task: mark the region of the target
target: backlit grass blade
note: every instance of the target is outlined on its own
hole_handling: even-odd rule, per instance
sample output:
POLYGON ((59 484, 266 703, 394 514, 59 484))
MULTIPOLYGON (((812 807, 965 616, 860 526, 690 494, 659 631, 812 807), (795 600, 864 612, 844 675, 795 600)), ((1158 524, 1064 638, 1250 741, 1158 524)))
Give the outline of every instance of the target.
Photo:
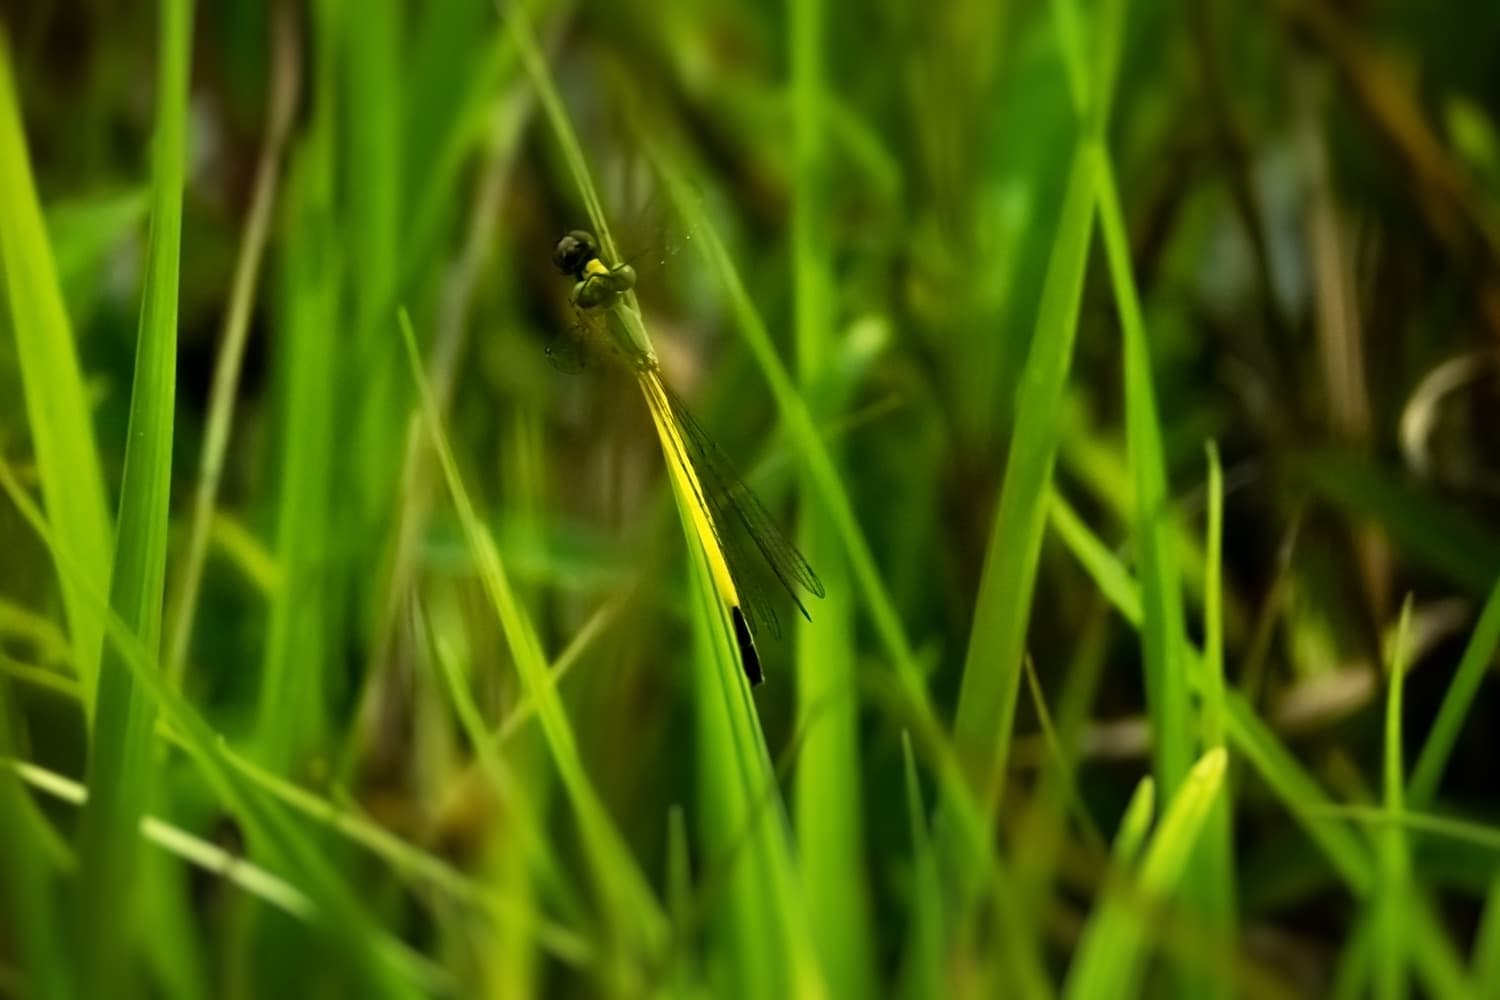
POLYGON ((1471 960, 1473 976, 1481 996, 1500 995, 1500 875, 1497 875, 1491 885, 1473 945, 1471 960))
MULTIPOLYGON (((14 84, 9 45, 5 31, 0 28, 0 203, 0 254, 10 329, 14 333, 32 444, 50 524, 73 540, 91 582, 104 589, 112 556, 111 520, 87 394, 32 171, 14 84)), ((97 616, 88 610, 74 583, 60 577, 59 584, 66 613, 74 666, 81 680, 86 712, 93 715, 103 628, 97 616)))
POLYGON ((1074 998, 1138 996, 1150 942, 1150 908, 1167 902, 1177 891, 1224 778, 1227 756, 1222 748, 1210 750, 1192 768, 1165 812, 1141 859, 1133 891, 1106 892, 1085 929, 1069 973, 1065 996, 1074 998))
MULTIPOLYGON (((787 819, 765 740, 752 704, 749 685, 739 664, 727 614, 707 579, 709 571, 702 545, 690 543, 691 574, 690 605, 697 656, 691 663, 695 700, 704 840, 715 859, 729 867, 717 941, 726 959, 715 992, 760 996, 819 998, 829 996, 812 937, 806 902, 793 859, 787 819)), ((681 507, 694 502, 680 479, 674 479, 674 495, 681 507)))
POLYGON ((176 577, 166 665, 174 684, 181 681, 197 608, 198 593, 233 420, 242 366, 266 243, 279 185, 283 149, 290 129, 300 85, 299 49, 290 15, 285 8, 278 8, 273 27, 275 41, 271 71, 271 91, 262 148, 257 166, 251 202, 238 252, 232 286, 226 307, 212 383, 188 538, 176 577))
MULTIPOLYGON (((164 0, 159 4, 157 122, 153 145, 153 190, 146 274, 137 344, 116 543, 110 586, 110 604, 153 656, 160 643, 170 494, 175 393, 182 202, 187 161, 187 114, 190 77, 192 5, 190 0, 164 0)), ((149 796, 154 706, 111 645, 102 657, 88 766, 89 797, 80 817, 80 896, 84 989, 90 995, 131 991, 132 906, 138 905, 136 828, 149 796)))
POLYGON ((492 538, 476 514, 460 476, 422 369, 414 332, 404 311, 400 316, 411 372, 419 391, 422 413, 479 575, 498 618, 525 690, 535 702, 541 729, 576 818, 596 883, 604 896, 612 928, 649 954, 664 945, 667 934, 667 920, 586 772, 571 724, 549 674, 536 632, 517 596, 492 538))
MULTIPOLYGON (((1251 764, 1317 846, 1354 895, 1363 898, 1373 886, 1373 862, 1367 844, 1345 825, 1318 816, 1333 806, 1326 794, 1240 694, 1230 691, 1225 694, 1225 728, 1230 745, 1251 764)), ((1096 540, 1084 543, 1076 556, 1087 571, 1103 570, 1100 589, 1127 621, 1139 628, 1141 616, 1138 586, 1124 567, 1096 540)), ((1059 537, 1071 545, 1087 539, 1091 533, 1080 521, 1059 537)))
MULTIPOLYGON (((1205 748, 1225 747, 1227 741, 1222 610, 1223 480, 1217 448, 1211 441, 1206 450, 1208 458, 1206 564, 1204 596, 1204 646, 1199 668, 1200 691, 1197 730, 1205 748)), ((1224 970, 1226 974, 1234 968, 1236 928, 1235 856, 1233 830, 1234 785, 1226 779, 1223 794, 1214 802, 1193 867, 1194 884, 1188 891, 1200 905, 1202 918, 1215 954, 1206 971, 1224 970)), ((1234 985, 1228 975, 1212 975, 1200 980, 1195 987, 1213 995, 1228 995, 1234 985)), ((1191 653, 1184 636, 1184 651, 1191 653)))
MULTIPOLYGON (((828 508, 817 503, 817 486, 805 474, 800 489, 798 544, 820 576, 828 595, 817 606, 813 621, 796 622, 798 714, 805 731, 796 774, 795 829, 809 916, 832 996, 871 996, 874 990, 862 820, 864 812, 859 761, 859 704, 853 636, 854 608, 844 552, 828 508)), ((824 72, 826 5, 818 0, 800 0, 789 8, 788 31, 792 94, 792 287, 795 298, 794 338, 800 387, 810 397, 825 378, 837 353, 828 242, 829 216, 824 72)), ((845 400, 826 393, 812 404, 825 418, 836 418, 845 400)))
POLYGON ((212 790, 224 800, 227 809, 245 829, 248 841, 269 853, 275 866, 295 875, 292 880, 316 902, 320 916, 317 927, 361 982, 382 996, 411 996, 407 982, 392 978, 393 969, 383 961, 371 963, 371 924, 318 849, 269 802, 258 795, 231 769, 222 737, 168 684, 155 651, 149 650, 118 612, 111 609, 103 592, 87 581, 66 540, 56 534, 18 482, 12 469, 0 460, 0 487, 50 552, 60 575, 71 579, 86 603, 104 624, 107 644, 160 715, 161 725, 169 726, 212 790))
POLYGON ((1176 556, 1172 544, 1171 511, 1146 328, 1132 270, 1129 241, 1110 160, 1102 147, 1098 147, 1096 174, 1100 226, 1122 332, 1127 440, 1135 499, 1132 533, 1143 600, 1142 638, 1146 680, 1147 709, 1151 720, 1154 768, 1165 796, 1171 797, 1190 764, 1194 740, 1189 718, 1185 619, 1176 556))
POLYGON ((1428 733, 1413 770, 1407 795, 1411 807, 1418 810, 1426 808, 1434 801, 1445 769, 1481 684, 1492 668, 1500 645, 1500 580, 1497 580, 1486 601, 1428 733))
MULTIPOLYGON (((31 820, 25 814, 33 808, 13 770, 0 764, 0 829, 5 829, 4 850, 0 850, 0 922, 11 929, 9 953, 27 995, 44 1000, 61 1000, 72 995, 74 986, 63 955, 61 929, 55 904, 57 893, 55 879, 31 820)), ((7 679, 0 677, 0 756, 9 757, 14 753, 7 679)))
MULTIPOLYGON (((1002 791, 1012 735, 1021 668, 1056 453, 1063 392, 1071 366, 1098 190, 1098 156, 1104 137, 1123 22, 1123 3, 1111 2, 1102 21, 1094 77, 1074 95, 1086 102, 1079 110, 1082 128, 1071 166, 1028 355, 1021 378, 1013 438, 984 562, 964 666, 953 736, 961 754, 979 763, 971 778, 983 802, 992 810, 1002 791)), ((1064 32, 1065 58, 1070 66, 1083 65, 1076 34, 1064 32)), ((1054 8, 1062 22, 1077 21, 1070 9, 1054 8)))
POLYGON ((1376 835, 1377 890, 1374 902, 1373 994, 1380 1000, 1399 1000, 1408 994, 1407 964, 1408 958, 1406 911, 1411 903, 1410 856, 1404 829, 1399 821, 1404 811, 1405 778, 1401 749, 1403 688, 1409 637, 1412 600, 1409 594, 1403 605, 1400 619, 1388 658, 1388 681, 1384 730, 1383 781, 1385 810, 1396 822, 1387 823, 1376 835))
POLYGON ((943 966, 945 939, 942 917, 942 897, 936 858, 927 822, 927 817, 909 734, 903 733, 902 745, 907 804, 907 817, 912 846, 911 900, 907 910, 910 915, 905 970, 905 995, 912 999, 941 996, 945 989, 943 966))
POLYGON ((281 254, 278 373, 282 383, 277 418, 282 443, 274 492, 275 556, 280 578, 270 597, 259 684, 257 758, 276 773, 286 773, 309 754, 323 753, 329 686, 328 669, 338 637, 331 631, 336 546, 330 538, 335 471, 336 376, 342 324, 338 289, 343 262, 332 229, 330 129, 329 95, 317 88, 311 128, 292 158, 287 178, 285 202, 289 233, 281 254))

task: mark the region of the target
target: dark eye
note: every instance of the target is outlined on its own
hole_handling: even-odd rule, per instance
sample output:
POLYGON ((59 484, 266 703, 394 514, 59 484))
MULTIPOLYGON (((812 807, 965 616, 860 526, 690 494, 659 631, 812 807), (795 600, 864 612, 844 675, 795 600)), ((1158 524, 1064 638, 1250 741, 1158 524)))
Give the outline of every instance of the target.
POLYGON ((554 264, 562 273, 580 277, 587 263, 598 255, 596 242, 589 232, 575 230, 564 235, 556 244, 553 255, 554 264))

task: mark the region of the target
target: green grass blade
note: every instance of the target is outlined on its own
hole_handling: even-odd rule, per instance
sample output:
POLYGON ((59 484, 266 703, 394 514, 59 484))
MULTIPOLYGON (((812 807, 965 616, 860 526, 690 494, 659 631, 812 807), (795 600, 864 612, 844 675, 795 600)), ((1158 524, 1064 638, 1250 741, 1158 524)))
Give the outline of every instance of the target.
MULTIPOLYGON (((1326 793, 1238 692, 1226 691, 1224 720, 1228 739, 1238 754, 1249 762, 1318 847, 1330 865, 1356 896, 1362 898, 1369 892, 1374 880, 1372 857, 1366 843, 1343 823, 1329 822, 1319 815, 1333 807, 1326 793)), ((1088 541, 1091 534, 1081 521, 1059 536, 1071 546, 1083 542, 1074 554, 1088 572, 1103 571, 1097 579, 1100 589, 1127 621, 1139 627, 1141 616, 1138 584, 1098 540, 1088 541)))
MULTIPOLYGON (((1148 951, 1150 922, 1140 911, 1141 906, 1161 905, 1172 897, 1195 849, 1224 777, 1227 757, 1224 749, 1212 749, 1193 767, 1165 812, 1143 855, 1136 879, 1138 900, 1123 892, 1106 892, 1085 929, 1069 973, 1065 996, 1072 998, 1101 997, 1132 997, 1138 995, 1148 951)), ((1117 844, 1117 857, 1125 853, 1123 833, 1117 844)))
POLYGON ((272 73, 272 90, 266 117, 266 131, 257 167, 251 203, 240 243, 213 376, 188 538, 175 581, 166 669, 174 684, 181 684, 196 612, 199 589, 234 416, 242 366, 266 243, 279 185, 283 149, 292 124, 300 83, 296 34, 284 9, 274 23, 275 39, 272 73))
MULTIPOLYGON (((987 809, 991 810, 1002 792, 1019 690, 1021 664, 1055 462, 1063 392, 1071 366, 1098 191, 1098 149, 1102 149, 1123 23, 1123 2, 1111 2, 1101 23, 1100 52, 1091 91, 1072 73, 1075 101, 1088 92, 1088 103, 1079 109, 1083 128, 1070 171, 1018 397, 1014 436, 984 562, 963 672, 953 736, 962 756, 980 763, 971 779, 987 809)), ((1065 64, 1074 71, 1083 64, 1076 12, 1056 7, 1065 64)), ((954 848, 943 848, 952 863, 954 848)))
MULTIPOLYGON (((1020 671, 1052 485, 1059 408, 1071 363, 1094 213, 1095 159, 1080 148, 1074 156, 1034 335, 1017 402, 1016 433, 1008 460, 975 608, 953 736, 961 756, 977 768, 970 780, 989 809, 1001 794, 1020 689, 1020 671)), ((959 872, 970 866, 944 841, 945 864, 959 872)))
POLYGON ((1148 776, 1138 783, 1126 805, 1111 850, 1115 863, 1127 869, 1135 864, 1151 830, 1156 808, 1156 783, 1148 776))
POLYGON ((158 658, 110 605, 102 591, 88 582, 66 539, 54 532, 29 496, 25 493, 9 465, 0 460, 0 486, 50 552, 60 575, 70 578, 94 614, 103 622, 110 649, 132 676, 139 689, 153 701, 153 707, 232 814, 245 829, 249 841, 267 851, 274 863, 314 900, 320 915, 319 930, 345 961, 347 968, 380 996, 411 996, 411 983, 403 977, 411 970, 395 967, 371 953, 372 928, 367 917, 315 846, 270 803, 236 775, 222 739, 167 681, 158 658))
POLYGON ((1412 973, 1422 986, 1424 995, 1443 1000, 1472 1000, 1489 995, 1476 989, 1456 950, 1449 930, 1424 897, 1413 894, 1406 909, 1407 939, 1412 973))
MULTIPOLYGON (((61 1000, 73 994, 73 984, 64 959, 61 930, 55 903, 57 885, 29 814, 33 807, 13 770, 0 765, 0 829, 7 831, 0 857, 0 920, 11 929, 10 959, 18 964, 26 995, 46 1000, 61 1000)), ((10 757, 14 751, 8 681, 0 677, 0 757, 10 757)))
POLYGON ((1097 587, 1128 622, 1139 625, 1143 618, 1141 596, 1136 581, 1125 566, 1089 528, 1069 502, 1059 493, 1053 490, 1048 509, 1050 526, 1087 571, 1097 587))
POLYGON ((913 999, 942 996, 945 990, 943 971, 944 929, 942 919, 942 900, 937 861, 928 827, 910 735, 903 732, 902 742, 908 821, 912 845, 912 895, 906 959, 904 995, 913 999))
POLYGON ((1420 810, 1430 806, 1435 799, 1443 774, 1480 686, 1493 665, 1500 646, 1500 580, 1497 580, 1486 601, 1428 733, 1413 770, 1407 794, 1411 807, 1420 810))
POLYGON ((541 729, 576 817, 596 880, 604 896, 613 929, 649 953, 663 946, 668 931, 666 918, 584 769, 575 733, 550 677, 536 633, 515 593, 494 542, 476 514, 460 476, 422 369, 414 332, 404 311, 400 317, 411 371, 419 392, 423 417, 482 582, 497 615, 527 694, 535 701, 541 729))
MULTIPOLYGON (((798 761, 795 817, 798 852, 814 938, 819 947, 832 996, 870 996, 874 988, 864 847, 853 608, 849 576, 836 525, 825 506, 817 504, 817 486, 806 473, 800 484, 799 546, 818 571, 827 591, 812 622, 797 622, 797 710, 805 733, 798 761)), ((837 352, 829 290, 833 288, 827 234, 830 229, 825 144, 824 28, 828 13, 820 0, 803 0, 788 10, 793 122, 792 286, 795 298, 794 335, 801 389, 810 396, 830 371, 829 359, 837 352)), ((845 400, 827 393, 813 405, 826 418, 837 416, 845 400)))
MULTIPOLYGON (((1204 606, 1204 648, 1200 665, 1201 697, 1197 727, 1205 748, 1226 746, 1226 721, 1222 605, 1223 479, 1216 446, 1210 441, 1208 448, 1208 496, 1204 606)), ((1234 969, 1236 925, 1236 898, 1233 827, 1234 803, 1232 782, 1226 781, 1224 792, 1214 803, 1198 854, 1194 860, 1194 882, 1190 891, 1200 906, 1200 914, 1216 954, 1207 971, 1234 969)), ((1226 975, 1214 975, 1195 985, 1206 995, 1231 996, 1233 983, 1226 975)))
MULTIPOLYGON (((29 427, 50 524, 72 539, 90 580, 104 589, 112 556, 111 520, 87 394, 28 155, 14 83, 7 35, 0 29, 0 202, 0 262, 4 269, 4 286, 24 389, 29 427)), ((74 666, 82 683, 86 712, 93 715, 103 628, 97 616, 89 611, 76 586, 60 576, 59 584, 66 613, 74 666)))
POLYGON ((1112 165, 1101 147, 1097 157, 1096 177, 1100 226, 1123 337, 1126 429, 1135 500, 1132 533, 1139 567, 1144 616, 1141 629, 1146 677, 1147 710, 1151 721, 1154 768, 1165 796, 1172 797, 1190 765, 1194 742, 1189 715, 1185 617, 1176 557, 1172 544, 1171 511, 1146 328, 1132 270, 1130 247, 1112 165))
MULTIPOLYGON (((699 751, 698 780, 702 791, 704 839, 715 860, 730 867, 718 942, 724 953, 726 978, 713 982, 717 992, 754 996, 827 997, 805 899, 791 853, 787 819, 764 738, 735 649, 726 614, 709 582, 707 562, 700 544, 689 545, 693 578, 690 582, 695 648, 700 651, 692 665, 699 751)), ((676 493, 680 505, 693 500, 676 493)))
POLYGON ((991 809, 1002 787, 1019 689, 1021 662, 1050 491, 1056 444, 1055 434, 1063 389, 1071 363, 1096 194, 1096 162, 1082 149, 1075 154, 1019 397, 1016 428, 979 586, 953 733, 961 755, 980 763, 971 780, 991 809))
POLYGON ((1385 744, 1383 763, 1384 806, 1387 813, 1397 820, 1380 829, 1377 839, 1377 891, 1375 899, 1375 948, 1373 954, 1373 993, 1380 1000, 1402 1000, 1408 993, 1407 964, 1408 960, 1406 911, 1412 904, 1410 878, 1410 856, 1404 829, 1399 821, 1404 811, 1405 778, 1401 747, 1403 694, 1412 600, 1409 594, 1405 602, 1390 653, 1384 730, 1385 744))
POLYGON ((329 537, 332 513, 335 400, 330 390, 338 370, 340 257, 331 232, 327 176, 331 170, 324 124, 315 124, 311 135, 294 160, 288 180, 286 200, 292 231, 282 257, 282 311, 285 348, 277 361, 281 380, 279 425, 282 441, 275 505, 275 548, 280 577, 271 597, 259 689, 257 758, 277 773, 286 773, 308 755, 327 751, 323 741, 329 692, 325 672, 336 637, 330 634, 333 545, 329 537))
POLYGON ((1491 996, 1500 995, 1500 876, 1497 876, 1491 885, 1473 945, 1471 960, 1472 974, 1480 996, 1491 996))
POLYGON ((1207 566, 1204 607, 1204 637, 1202 667, 1203 700, 1200 725, 1203 743, 1208 747, 1223 746, 1225 739, 1225 687, 1224 667, 1222 551, 1223 547, 1223 479, 1217 446, 1211 441, 1206 448, 1208 464, 1208 500, 1207 533, 1205 548, 1207 566))
MULTIPOLYGON (((187 114, 190 77, 192 4, 187 0, 163 0, 160 6, 156 133, 154 139, 151 226, 131 400, 117 539, 110 586, 110 603, 146 648, 154 652, 159 645, 165 578, 175 396, 181 225, 187 151, 187 114)), ((150 788, 153 705, 111 646, 102 658, 88 767, 89 799, 80 818, 80 880, 85 993, 131 992, 127 961, 133 924, 127 917, 136 899, 137 828, 150 788)))

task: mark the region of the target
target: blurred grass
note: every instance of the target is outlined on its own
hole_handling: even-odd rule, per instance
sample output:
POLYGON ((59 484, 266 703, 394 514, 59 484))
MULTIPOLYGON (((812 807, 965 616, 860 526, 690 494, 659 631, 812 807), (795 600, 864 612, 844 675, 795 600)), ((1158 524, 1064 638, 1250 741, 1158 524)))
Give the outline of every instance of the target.
MULTIPOLYGON (((112 526, 82 373, 30 165, 15 91, 9 39, 0 33, 0 185, 7 208, 0 216, 0 262, 4 263, 11 329, 16 338, 16 360, 25 390, 29 430, 52 524, 73 539, 93 581, 101 585, 108 578, 112 548, 112 526)), ((76 672, 91 716, 95 700, 103 629, 71 584, 61 584, 76 672)))
POLYGON ((1494 189, 1496 14, 1471 5, 1277 3, 1185 11, 1110 1, 663 3, 215 4, 162 0, 160 22, 105 8, 6 7, 0 57, 0 547, 0 993, 60 997, 132 991, 155 996, 1488 996, 1500 989, 1500 837, 1489 779, 1500 612, 1492 342, 1500 323, 1500 195, 1494 189), (779 604, 784 637, 760 636, 768 683, 750 691, 683 503, 693 484, 668 462, 636 383, 604 363, 571 380, 547 370, 546 340, 575 320, 547 254, 559 233, 582 225, 641 275, 618 320, 735 459, 827 585, 807 623, 779 604), (170 641, 160 643, 162 584, 171 583, 170 641))
MULTIPOLYGON (((117 529, 110 581, 110 604, 148 652, 159 648, 164 597, 175 406, 179 286, 193 8, 187 0, 163 0, 159 7, 158 104, 152 151, 152 188, 147 259, 128 420, 117 529)), ((137 918, 147 912, 136 829, 151 797, 154 707, 131 672, 107 646, 101 662, 86 774, 89 792, 79 823, 80 878, 75 906, 79 921, 83 994, 134 996, 138 990, 128 958, 138 923, 137 918)))

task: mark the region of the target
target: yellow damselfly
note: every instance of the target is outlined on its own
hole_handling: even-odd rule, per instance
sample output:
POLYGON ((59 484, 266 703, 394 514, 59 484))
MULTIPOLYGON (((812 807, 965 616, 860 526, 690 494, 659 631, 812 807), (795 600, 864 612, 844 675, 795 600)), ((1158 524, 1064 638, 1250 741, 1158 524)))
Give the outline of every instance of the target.
MULTIPOLYGON (((644 396, 673 479, 688 503, 692 527, 706 553, 714 588, 729 612, 744 670, 752 686, 764 678, 754 639, 761 628, 780 636, 778 617, 762 583, 766 569, 805 617, 811 619, 797 591, 804 590, 821 599, 826 591, 814 571, 664 379, 656 358, 613 337, 610 350, 634 374, 644 396)), ((604 313, 621 307, 623 296, 635 287, 636 273, 629 263, 606 264, 600 259, 598 242, 586 231, 573 231, 559 239, 552 257, 557 269, 576 280, 570 299, 581 315, 604 313)), ((549 358, 562 370, 575 370, 581 365, 582 337, 549 346, 549 358)))

